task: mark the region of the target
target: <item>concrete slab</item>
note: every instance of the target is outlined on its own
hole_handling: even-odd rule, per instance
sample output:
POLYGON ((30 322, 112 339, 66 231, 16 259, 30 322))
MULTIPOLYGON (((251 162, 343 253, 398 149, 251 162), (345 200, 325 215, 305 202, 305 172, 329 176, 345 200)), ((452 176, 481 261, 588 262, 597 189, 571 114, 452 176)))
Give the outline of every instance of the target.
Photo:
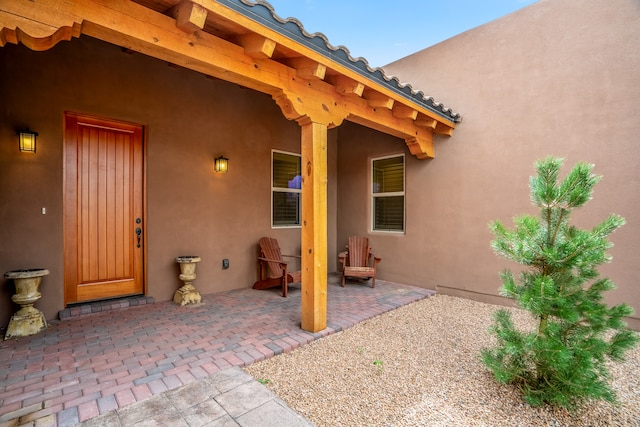
POLYGON ((166 392, 167 399, 171 401, 174 407, 184 412, 184 411, 210 399, 210 398, 221 393, 208 381, 204 380, 189 384, 180 388, 166 392))
POLYGON ((233 367, 221 371, 210 377, 211 384, 218 390, 220 394, 227 392, 243 384, 253 381, 253 378, 239 367, 233 367))
POLYGON ((254 409, 259 407, 267 402, 276 398, 273 393, 261 384, 256 381, 252 381, 238 386, 216 397, 216 401, 235 419, 254 409))
POLYGON ((114 411, 99 417, 92 418, 82 423, 82 427, 124 427, 120 421, 119 414, 115 411, 114 411))
POLYGON ((291 427, 311 427, 315 425, 292 410, 280 399, 273 399, 237 418, 238 425, 245 427, 253 427, 257 426, 264 427, 280 427, 284 426, 291 427))
POLYGON ((119 415, 120 421, 124 426, 137 425, 141 425, 144 423, 151 423, 152 426, 154 421, 159 421, 163 419, 173 419, 175 414, 181 417, 179 410, 174 407, 166 395, 163 394, 123 408, 117 411, 119 415))
POLYGON ((199 404, 183 410, 182 411, 184 418, 191 427, 200 427, 208 425, 213 421, 216 421, 225 424, 226 423, 225 418, 230 418, 230 417, 223 407, 213 399, 209 399, 199 404))

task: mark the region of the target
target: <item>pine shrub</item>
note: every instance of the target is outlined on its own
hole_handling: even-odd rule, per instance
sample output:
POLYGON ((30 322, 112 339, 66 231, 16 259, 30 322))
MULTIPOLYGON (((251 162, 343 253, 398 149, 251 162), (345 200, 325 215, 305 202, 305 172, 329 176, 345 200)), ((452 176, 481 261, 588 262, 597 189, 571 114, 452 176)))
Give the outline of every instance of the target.
POLYGON ((606 251, 613 246, 606 238, 626 222, 621 216, 613 214, 590 230, 579 229, 569 224, 571 213, 591 199, 593 188, 601 177, 592 173, 593 165, 579 162, 562 181, 558 181, 563 159, 549 157, 534 164, 538 174, 530 179, 531 200, 539 210, 539 216, 522 215, 514 219, 514 229, 507 229, 499 220, 489 224, 495 239, 490 243, 496 254, 525 267, 517 276, 507 269, 501 273, 501 294, 516 301, 518 306, 528 311, 535 317, 537 328, 532 331, 521 331, 516 328, 508 311, 500 310, 495 313, 495 322, 489 331, 497 338, 497 346, 482 350, 482 360, 498 382, 518 386, 526 402, 533 406, 548 405, 572 409, 579 403, 592 399, 615 402, 616 396, 609 383, 611 378, 606 366, 607 360, 623 361, 625 352, 637 345, 638 335, 627 328, 623 318, 633 313, 632 308, 625 303, 610 307, 605 304, 603 292, 616 288, 610 279, 600 277, 596 267, 612 260, 606 251))

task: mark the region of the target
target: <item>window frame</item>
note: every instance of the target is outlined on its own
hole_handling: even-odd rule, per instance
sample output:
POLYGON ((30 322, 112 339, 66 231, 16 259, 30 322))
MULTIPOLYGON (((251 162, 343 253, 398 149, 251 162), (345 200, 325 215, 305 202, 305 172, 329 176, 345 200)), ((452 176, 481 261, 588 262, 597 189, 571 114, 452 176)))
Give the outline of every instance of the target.
POLYGON ((301 219, 302 201, 302 189, 296 189, 274 186, 274 153, 278 153, 300 158, 300 168, 301 166, 301 154, 281 150, 273 149, 271 151, 271 163, 270 167, 271 171, 270 184, 271 189, 270 196, 271 227, 273 229, 282 229, 301 228, 302 218, 301 219), (285 193, 292 193, 299 194, 299 206, 297 214, 297 224, 274 224, 274 192, 285 193))
POLYGON ((406 233, 406 157, 404 153, 397 153, 399 154, 394 154, 370 158, 369 179, 370 209, 370 233, 376 233, 402 235, 406 233), (390 159, 391 158, 402 158, 402 186, 403 190, 396 192, 374 193, 374 186, 375 182, 374 163, 380 160, 390 159), (376 198, 385 197, 397 197, 401 196, 403 201, 402 206, 402 230, 376 229, 375 226, 375 204, 376 198))

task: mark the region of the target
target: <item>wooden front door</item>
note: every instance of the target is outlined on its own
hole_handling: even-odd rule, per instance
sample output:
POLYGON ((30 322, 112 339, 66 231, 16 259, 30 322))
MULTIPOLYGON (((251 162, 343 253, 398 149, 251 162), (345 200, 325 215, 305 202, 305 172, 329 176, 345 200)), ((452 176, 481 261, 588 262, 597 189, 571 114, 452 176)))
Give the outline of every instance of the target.
POLYGON ((144 166, 143 155, 143 127, 138 125, 65 113, 65 181, 64 185, 65 293, 65 304, 143 293, 143 258, 144 242, 143 187, 144 166))

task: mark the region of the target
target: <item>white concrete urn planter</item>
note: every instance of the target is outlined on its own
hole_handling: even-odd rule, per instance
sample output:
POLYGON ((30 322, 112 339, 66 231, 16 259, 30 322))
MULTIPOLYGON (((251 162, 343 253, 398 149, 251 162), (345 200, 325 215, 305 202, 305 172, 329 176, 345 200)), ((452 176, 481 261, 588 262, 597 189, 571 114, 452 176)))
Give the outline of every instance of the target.
POLYGON ((6 272, 3 277, 13 280, 16 288, 16 294, 10 298, 21 307, 11 318, 5 336, 5 340, 16 337, 22 337, 37 334, 47 328, 47 323, 43 313, 34 307, 35 302, 41 298, 39 287, 42 281, 42 277, 49 274, 49 271, 45 269, 27 269, 6 272))
POLYGON ((173 302, 182 306, 189 304, 197 304, 201 302, 201 295, 194 285, 192 283, 196 278, 195 272, 197 264, 202 259, 198 256, 180 256, 176 258, 176 262, 179 263, 181 273, 178 278, 185 284, 177 290, 174 295, 173 302))

